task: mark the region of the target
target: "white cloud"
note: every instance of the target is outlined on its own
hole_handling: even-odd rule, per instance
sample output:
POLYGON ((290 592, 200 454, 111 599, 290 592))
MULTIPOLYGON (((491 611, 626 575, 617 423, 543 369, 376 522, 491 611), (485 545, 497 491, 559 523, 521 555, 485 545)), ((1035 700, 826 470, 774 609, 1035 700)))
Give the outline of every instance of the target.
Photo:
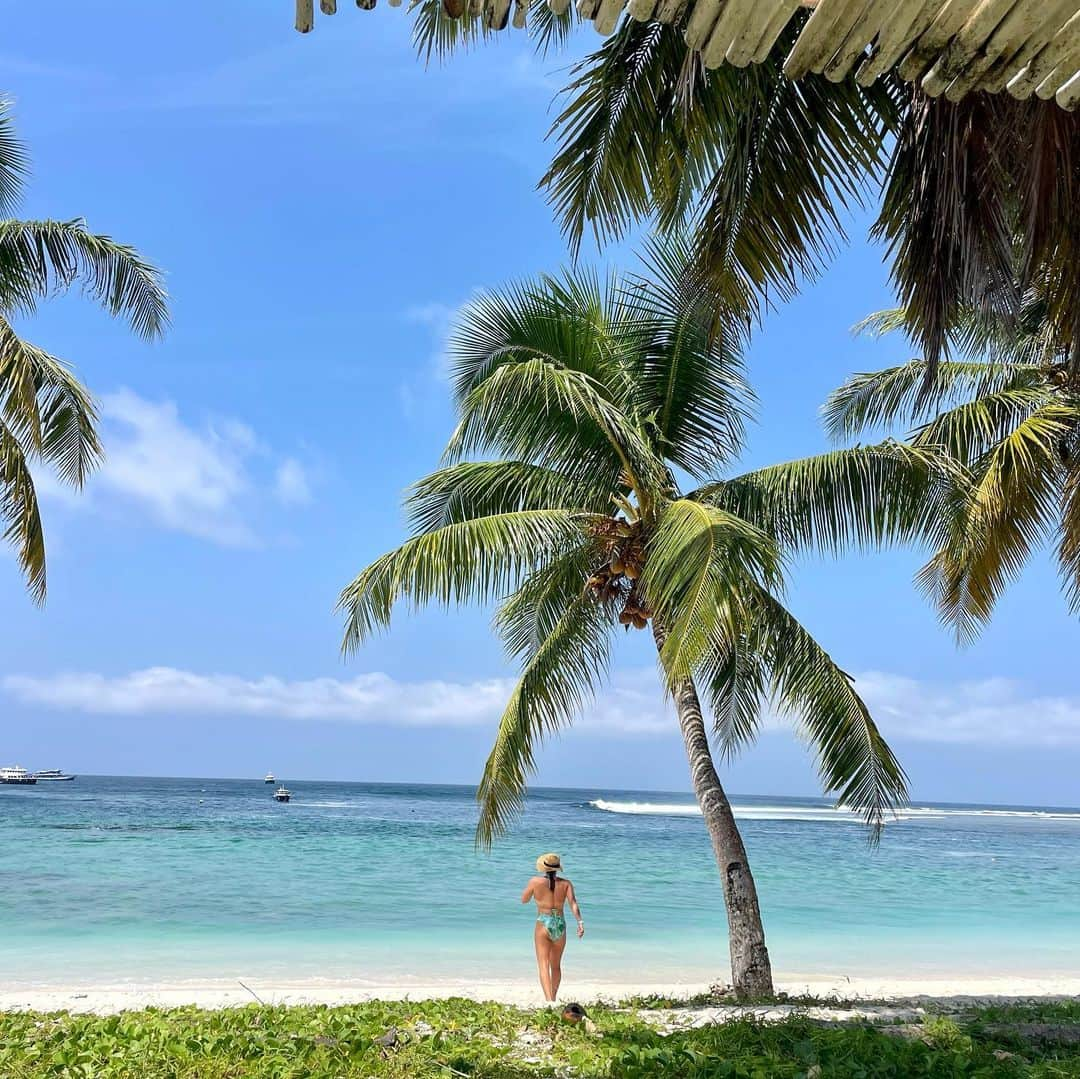
POLYGON ((1021 684, 1001 677, 950 684, 923 683, 911 678, 880 672, 868 672, 857 677, 857 686, 886 736, 895 740, 906 739, 932 742, 1040 746, 1080 745, 1080 698, 1057 695, 1031 695, 1021 684))
POLYGON ((275 494, 279 501, 285 504, 308 504, 312 499, 309 481, 305 469, 295 458, 286 458, 278 467, 275 479, 275 494))
MULTIPOLYGON (((323 678, 289 681, 273 677, 250 679, 220 674, 201 674, 162 666, 113 677, 92 673, 71 673, 40 677, 12 675, 0 682, 4 691, 20 702, 75 712, 143 716, 191 714, 375 723, 397 726, 473 727, 493 725, 501 714, 514 682, 507 677, 462 681, 400 681, 382 673, 368 673, 349 679, 323 678)), ((1080 699, 1025 696, 1018 685, 998 679, 939 686, 874 671, 857 680, 886 736, 898 742, 905 740, 1008 746, 1080 746, 1080 699)), ((675 730, 670 705, 663 700, 654 668, 620 671, 575 726, 587 731, 646 736, 668 734, 675 730)), ((769 716, 764 729, 775 729, 783 723, 769 716)))
MULTIPOLYGON (((247 679, 231 675, 201 674, 168 667, 154 667, 114 677, 93 673, 68 673, 44 677, 10 675, 0 682, 4 691, 22 703, 81 713, 148 716, 188 714, 259 717, 299 720, 326 720, 406 726, 468 727, 494 724, 502 713, 513 686, 513 679, 495 678, 461 682, 435 681, 402 682, 382 673, 368 673, 346 680, 331 678, 289 681, 274 677, 247 679)), ((666 713, 654 670, 620 675, 583 720, 582 727, 646 734, 672 730, 670 717, 666 713)))
POLYGON ((236 418, 220 418, 197 426, 185 421, 174 401, 150 401, 127 388, 103 395, 100 404, 102 435, 106 456, 102 467, 91 476, 84 492, 71 492, 45 471, 36 481, 42 494, 59 500, 72 509, 138 510, 159 526, 226 546, 250 547, 258 545, 257 532, 250 520, 271 495, 286 506, 310 501, 310 483, 301 462, 290 456, 279 460, 250 427, 236 418))
POLYGON ((103 396, 101 412, 105 422, 106 462, 90 484, 91 495, 100 489, 140 505, 162 526, 231 546, 251 546, 254 536, 239 514, 239 501, 251 487, 245 462, 257 450, 257 441, 251 429, 234 420, 197 430, 184 424, 173 401, 151 402, 125 389, 103 396))

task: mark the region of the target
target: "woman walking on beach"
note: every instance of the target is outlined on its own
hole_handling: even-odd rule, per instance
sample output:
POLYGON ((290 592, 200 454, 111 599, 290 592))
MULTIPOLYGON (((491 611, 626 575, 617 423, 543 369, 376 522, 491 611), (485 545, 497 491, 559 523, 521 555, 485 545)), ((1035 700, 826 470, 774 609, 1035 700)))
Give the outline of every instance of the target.
POLYGON ((563 907, 567 902, 577 922, 577 934, 580 939, 584 934, 584 926, 572 883, 557 875, 562 868, 560 855, 548 852, 537 859, 536 866, 538 875, 530 879, 521 896, 522 905, 535 899, 538 915, 534 930, 534 940, 541 987, 547 1001, 555 1001, 561 981, 561 961, 566 942, 566 923, 563 907))

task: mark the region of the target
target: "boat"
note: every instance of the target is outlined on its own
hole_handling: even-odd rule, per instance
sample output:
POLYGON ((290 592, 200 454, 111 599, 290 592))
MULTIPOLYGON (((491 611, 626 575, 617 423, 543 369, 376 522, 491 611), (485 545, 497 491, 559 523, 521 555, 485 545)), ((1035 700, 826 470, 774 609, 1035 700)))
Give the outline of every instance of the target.
POLYGON ((58 769, 36 771, 32 774, 35 780, 40 781, 72 781, 77 778, 74 774, 67 774, 58 769))
POLYGON ((276 801, 286 803, 290 801, 292 792, 282 785, 275 791, 273 796, 276 801))
POLYGON ((0 768, 0 784, 17 785, 31 785, 36 784, 37 780, 35 776, 28 773, 26 769, 19 766, 9 766, 0 768))
POLYGON ((272 784, 276 782, 276 779, 272 772, 268 772, 264 778, 264 783, 268 784, 272 784))

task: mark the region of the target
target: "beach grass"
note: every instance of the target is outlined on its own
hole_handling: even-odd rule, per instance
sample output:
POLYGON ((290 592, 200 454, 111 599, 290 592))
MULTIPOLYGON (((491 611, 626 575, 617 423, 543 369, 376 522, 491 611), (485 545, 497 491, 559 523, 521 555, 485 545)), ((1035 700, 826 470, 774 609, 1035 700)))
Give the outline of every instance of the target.
POLYGON ((958 1017, 928 1016, 917 1023, 873 1025, 865 1022, 824 1022, 801 1014, 774 1023, 749 1018, 664 1033, 646 1011, 598 1006, 590 1009, 593 1025, 569 1025, 555 1012, 455 1000, 419 1002, 375 1002, 341 1007, 257 1006, 212 1010, 189 1008, 127 1012, 107 1016, 25 1012, 0 1014, 0 1074, 7 1079, 46 1076, 194 1079, 338 1079, 356 1076, 383 1079, 539 1079, 545 1077, 624 1079, 828 1079, 834 1077, 1080 1076, 1080 1004, 974 1009, 958 1017))

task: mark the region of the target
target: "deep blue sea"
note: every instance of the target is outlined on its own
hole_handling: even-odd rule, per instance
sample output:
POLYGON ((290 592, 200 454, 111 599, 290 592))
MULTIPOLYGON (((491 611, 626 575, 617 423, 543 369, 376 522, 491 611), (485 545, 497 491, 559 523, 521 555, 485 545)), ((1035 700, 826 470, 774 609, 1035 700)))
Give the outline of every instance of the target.
MULTIPOLYGON (((342 979, 363 983, 533 977, 531 912, 517 901, 539 852, 558 850, 578 891, 589 931, 584 943, 571 942, 576 977, 704 981, 724 976, 728 964, 724 914, 718 878, 702 821, 689 795, 592 790, 535 789, 517 828, 488 854, 474 851, 475 806, 470 788, 287 781, 295 799, 277 805, 263 781, 81 777, 72 783, 0 788, 0 946, 6 984, 61 985, 253 978, 342 979)), ((735 796, 734 801, 758 881, 774 965, 781 974, 928 975, 1075 973, 1080 959, 1080 810, 949 805, 914 807, 888 826, 880 846, 871 848, 859 821, 816 800, 735 796)))

